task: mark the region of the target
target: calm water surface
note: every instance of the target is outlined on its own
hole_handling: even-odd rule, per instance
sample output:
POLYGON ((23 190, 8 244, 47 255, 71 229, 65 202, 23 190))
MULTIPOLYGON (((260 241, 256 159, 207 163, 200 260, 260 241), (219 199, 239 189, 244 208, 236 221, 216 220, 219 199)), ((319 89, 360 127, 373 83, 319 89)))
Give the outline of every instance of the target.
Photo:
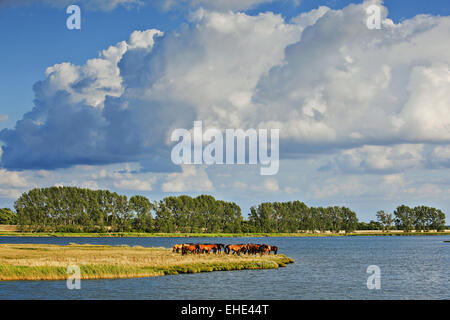
POLYGON ((0 282, 0 299, 280 299, 284 300, 297 299, 450 299, 450 244, 442 241, 450 240, 448 236, 362 237, 278 238, 82 238, 0 237, 0 243, 30 243, 66 245, 70 243, 87 244, 124 245, 154 247, 171 247, 176 243, 188 242, 221 243, 267 243, 279 246, 279 252, 295 259, 295 263, 276 270, 258 270, 219 272, 133 279, 103 280, 82 280, 80 290, 68 290, 65 281, 24 281, 0 282), (369 276, 366 272, 368 265, 378 265, 381 271, 381 290, 369 290, 366 283, 369 276))

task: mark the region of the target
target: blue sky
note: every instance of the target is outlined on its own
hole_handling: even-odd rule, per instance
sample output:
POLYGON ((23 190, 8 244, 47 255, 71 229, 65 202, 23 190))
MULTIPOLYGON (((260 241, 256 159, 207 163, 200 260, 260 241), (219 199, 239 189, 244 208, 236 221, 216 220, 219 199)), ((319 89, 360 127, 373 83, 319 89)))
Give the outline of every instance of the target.
POLYGON ((16 195, 30 187, 66 184, 112 189, 125 194, 142 193, 154 199, 177 193, 197 194, 209 193, 219 198, 238 202, 246 215, 249 206, 263 201, 302 200, 311 205, 345 205, 357 211, 362 220, 373 219, 378 209, 392 210, 399 204, 428 204, 450 211, 450 126, 448 96, 449 50, 448 46, 450 3, 444 0, 424 1, 389 0, 383 1, 250 0, 235 2, 192 0, 136 5, 134 0, 122 0, 113 8, 100 1, 79 2, 82 12, 82 30, 66 30, 66 6, 55 0, 36 1, 4 1, 0 3, 0 33, 3 45, 0 55, 0 129, 9 128, 0 135, 3 146, 0 180, 0 204, 11 206, 16 195), (246 125, 260 126, 276 123, 282 128, 280 173, 272 177, 261 177, 257 168, 245 166, 174 168, 168 165, 167 131, 175 123, 191 128, 194 117, 220 127, 246 125), (364 29, 364 8, 373 3, 383 8, 383 30, 370 33, 364 29), (131 47, 111 59, 98 54, 113 45, 115 51, 123 40, 131 47), (148 99, 137 99, 131 92, 150 93, 148 99), (264 108, 271 117, 252 112, 255 108, 264 108), (121 112, 124 104, 133 106, 133 112, 121 112), (144 33, 137 33, 134 48, 130 36, 137 30, 144 33), (241 55, 235 50, 225 53, 232 46, 244 50, 241 55), (214 75, 206 75, 205 70, 214 67, 214 75), (160 30, 161 34, 144 32, 151 29, 160 30), (99 57, 103 62, 86 62, 99 57), (50 66, 53 73, 45 74, 50 66), (220 24, 225 22, 231 31, 220 24), (427 18, 416 17, 427 13, 427 18))

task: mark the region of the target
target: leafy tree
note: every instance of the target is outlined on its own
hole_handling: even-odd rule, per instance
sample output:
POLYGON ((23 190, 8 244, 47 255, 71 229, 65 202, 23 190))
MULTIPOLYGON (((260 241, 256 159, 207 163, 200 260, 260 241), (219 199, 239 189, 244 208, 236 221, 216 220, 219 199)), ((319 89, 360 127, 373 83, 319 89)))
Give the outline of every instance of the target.
POLYGON ((439 231, 444 231, 446 227, 445 225, 446 221, 445 218, 445 214, 440 210, 438 209, 433 212, 433 217, 432 217, 430 225, 431 229, 432 229, 439 231))
POLYGON ((377 212, 376 216, 379 222, 382 226, 383 233, 384 232, 391 230, 392 224, 394 223, 394 219, 392 215, 393 214, 387 214, 382 210, 377 212))
POLYGON ((425 231, 436 230, 440 231, 445 229, 445 215, 442 211, 435 208, 428 207, 424 206, 418 206, 413 209, 415 219, 414 226, 417 231, 425 231))
POLYGON ((353 232, 356 228, 358 221, 357 217, 355 212, 354 212, 348 208, 344 207, 341 208, 342 224, 342 228, 346 233, 353 232))
POLYGON ((371 220, 368 225, 370 231, 371 230, 383 230, 383 225, 379 222, 372 220, 371 220))
POLYGON ((258 206, 249 208, 251 212, 249 218, 250 222, 254 225, 257 232, 274 232, 276 222, 274 221, 275 213, 272 203, 263 203, 258 206))
POLYGON ((2 208, 4 209, 0 209, 0 225, 13 225, 17 224, 17 215, 8 208, 2 208))
POLYGON ((330 218, 331 222, 331 231, 338 233, 341 229, 342 231, 342 219, 341 210, 339 207, 335 206, 336 207, 331 207, 327 208, 328 214, 330 218))
POLYGON ((139 231, 147 232, 151 232, 153 227, 153 219, 151 211, 154 207, 147 197, 137 195, 130 198, 129 201, 129 210, 134 214, 135 218, 134 223, 134 228, 139 231))
POLYGON ((399 230, 403 230, 405 232, 409 232, 413 229, 415 221, 415 214, 413 210, 409 207, 405 205, 400 205, 394 212, 395 220, 395 224, 399 230))
POLYGON ((164 201, 160 201, 158 205, 157 207, 156 205, 156 227, 157 231, 165 233, 171 233, 175 231, 175 222, 172 214, 168 209, 164 201))

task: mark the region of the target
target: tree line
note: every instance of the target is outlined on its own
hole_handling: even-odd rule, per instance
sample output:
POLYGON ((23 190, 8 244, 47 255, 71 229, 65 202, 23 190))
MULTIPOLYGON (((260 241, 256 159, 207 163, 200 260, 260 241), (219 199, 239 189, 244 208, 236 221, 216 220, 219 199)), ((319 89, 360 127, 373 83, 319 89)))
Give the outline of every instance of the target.
POLYGON ((240 207, 236 203, 217 200, 212 196, 204 195, 193 198, 189 196, 167 197, 158 202, 152 202, 146 197, 137 195, 130 198, 107 190, 93 190, 74 187, 52 187, 33 189, 21 195, 14 204, 17 214, 17 223, 19 231, 27 231, 42 232, 46 231, 73 232, 128 232, 132 231, 145 232, 184 232, 188 233, 203 232, 223 232, 236 233, 241 232, 242 218, 240 207))
POLYGON ((388 231, 392 229, 403 230, 408 233, 413 230, 418 231, 427 231, 434 230, 441 231, 445 230, 445 214, 440 210, 435 208, 424 206, 419 206, 412 208, 405 205, 400 205, 393 213, 386 213, 383 211, 377 211, 377 217, 383 231, 388 231))
POLYGON ((372 221, 368 224, 364 222, 359 222, 355 212, 345 207, 309 207, 301 201, 264 203, 251 207, 248 219, 243 219, 241 209, 236 203, 218 200, 208 194, 195 197, 184 195, 167 197, 159 201, 151 202, 148 198, 138 195, 130 197, 106 190, 93 190, 75 187, 52 187, 48 188, 36 188, 22 194, 15 203, 16 214, 7 209, 0 210, 0 224, 17 224, 19 231, 46 232, 156 232, 171 233, 175 232, 188 233, 237 233, 272 232, 289 233, 313 231, 350 232, 357 230, 390 230, 395 229, 407 231, 416 230, 445 230, 445 214, 440 210, 424 206, 412 208, 403 205, 398 207, 393 214, 387 214, 382 211, 377 212, 377 221, 372 221))
POLYGON ((300 231, 311 231, 320 230, 321 232, 328 231, 337 232, 344 230, 349 233, 356 229, 358 223, 357 214, 348 208, 335 206, 326 208, 320 207, 309 207, 304 203, 300 201, 295 201, 291 202, 284 202, 264 203, 250 208, 249 225, 253 232, 270 232, 293 233, 300 231))

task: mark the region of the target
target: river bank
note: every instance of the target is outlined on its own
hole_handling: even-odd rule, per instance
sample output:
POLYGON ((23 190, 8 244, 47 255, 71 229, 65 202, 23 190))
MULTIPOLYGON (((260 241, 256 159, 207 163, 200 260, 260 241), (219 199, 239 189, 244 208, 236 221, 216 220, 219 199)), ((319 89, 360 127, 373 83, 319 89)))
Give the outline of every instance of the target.
POLYGON ((375 230, 360 230, 348 233, 343 232, 339 233, 332 233, 328 232, 304 233, 149 233, 127 232, 84 233, 45 232, 22 232, 6 230, 2 231, 0 227, 0 236, 27 237, 184 237, 193 237, 197 238, 206 237, 224 238, 237 237, 328 237, 351 236, 431 236, 435 235, 439 236, 446 235, 450 235, 450 229, 442 232, 405 232, 398 230, 386 232, 375 230))

